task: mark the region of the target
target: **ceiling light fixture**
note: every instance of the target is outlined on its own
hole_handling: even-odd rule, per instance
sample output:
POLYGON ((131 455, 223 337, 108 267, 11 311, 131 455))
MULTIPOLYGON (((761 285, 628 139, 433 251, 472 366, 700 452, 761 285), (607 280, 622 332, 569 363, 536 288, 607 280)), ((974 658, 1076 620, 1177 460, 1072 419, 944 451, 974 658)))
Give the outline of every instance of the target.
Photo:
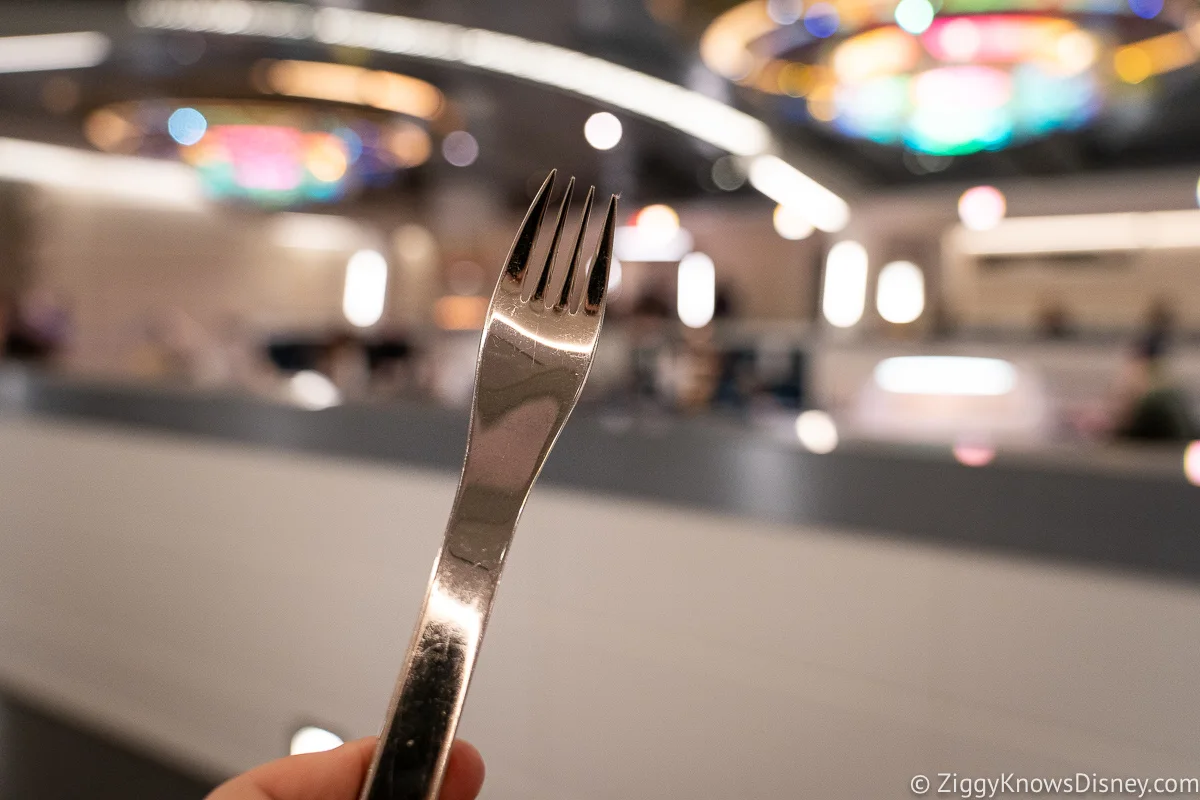
POLYGON ((978 186, 965 191, 961 196, 958 203, 958 214, 964 226, 971 230, 982 231, 994 228, 1004 219, 1007 209, 1006 197, 1001 191, 991 186, 978 186))
POLYGON ((1200 249, 1200 210, 1174 210, 1142 213, 1118 213, 1007 218, 990 230, 974 231, 964 227, 956 232, 955 243, 960 252, 974 256, 1085 252, 1132 251, 1151 249, 1200 249))
MULTIPOLYGON (((700 55, 709 68, 733 82, 780 97, 783 117, 798 119, 804 114, 847 135, 936 155, 955 155, 991 150, 1089 124, 1108 101, 1123 102, 1132 94, 1109 92, 1112 74, 1128 84, 1142 84, 1150 76, 1175 70, 1200 61, 1200 22, 1186 0, 1073 0, 1068 9, 1056 0, 830 0, 809 4, 803 19, 794 19, 773 9, 771 0, 745 0, 716 17, 701 37, 700 55), (1139 17, 1169 31, 1140 41, 1132 38, 1148 28, 1139 17)), ((1150 84, 1132 95, 1150 91, 1150 84)))
MULTIPOLYGON (((135 0, 128 6, 130 19, 139 27, 162 30, 182 30, 298 40, 311 39, 324 44, 359 48, 455 64, 522 79, 587 98, 668 126, 736 156, 757 157, 773 154, 776 145, 765 122, 703 94, 629 68, 568 49, 494 31, 408 17, 329 7, 314 9, 305 5, 253 0, 135 0)), ((846 206, 842 199, 792 166, 793 171, 836 199, 838 205, 846 206)))
POLYGON ((445 101, 442 92, 435 86, 423 80, 388 71, 372 70, 350 65, 322 62, 290 60, 263 60, 256 65, 255 71, 260 88, 269 93, 366 106, 429 120, 439 116, 445 101))
POLYGON ((155 159, 101 154, 73 148, 0 137, 0 179, 32 184, 54 189, 103 195, 113 199, 140 204, 152 204, 156 207, 197 210, 206 206, 200 182, 194 172, 182 164, 155 159))
POLYGON ((621 140, 623 131, 620 119, 608 112, 599 112, 591 115, 585 123, 584 132, 586 141, 595 149, 604 151, 614 148, 621 140))
POLYGON ((94 67, 106 60, 111 50, 111 40, 103 34, 89 31, 6 37, 0 38, 0 73, 11 73, 85 68, 94 67))
POLYGON ((823 286, 822 311, 827 321, 835 327, 848 328, 858 323, 864 314, 868 274, 868 255, 863 245, 855 241, 845 240, 833 245, 827 256, 823 286))

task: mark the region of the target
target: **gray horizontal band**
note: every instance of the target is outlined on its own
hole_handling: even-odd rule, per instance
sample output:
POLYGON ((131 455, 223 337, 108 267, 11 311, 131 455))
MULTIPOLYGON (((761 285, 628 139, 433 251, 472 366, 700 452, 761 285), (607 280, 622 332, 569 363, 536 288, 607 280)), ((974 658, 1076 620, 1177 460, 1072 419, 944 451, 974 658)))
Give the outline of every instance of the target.
MULTIPOLYGON (((623 429, 581 408, 568 425, 545 467, 542 480, 548 484, 779 522, 816 525, 1067 562, 1200 580, 1200 490, 1183 480, 1182 470, 1099 469, 1081 463, 1040 461, 1037 457, 1000 458, 984 469, 963 468, 948 456, 895 447, 844 448, 824 456, 810 454, 777 438, 733 425, 691 420, 633 424, 623 429)), ((315 412, 243 396, 125 386, 86 385, 51 377, 0 372, 0 409, 114 424, 288 450, 454 471, 460 468, 466 433, 466 413, 413 403, 384 406, 343 406, 315 412)))

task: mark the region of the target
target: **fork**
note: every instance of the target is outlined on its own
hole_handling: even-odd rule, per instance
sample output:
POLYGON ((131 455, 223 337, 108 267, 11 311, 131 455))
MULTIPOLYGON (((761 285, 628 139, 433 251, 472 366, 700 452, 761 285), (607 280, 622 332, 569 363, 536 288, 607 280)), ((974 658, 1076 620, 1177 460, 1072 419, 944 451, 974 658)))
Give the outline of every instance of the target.
POLYGON ((551 292, 559 269, 554 267, 575 183, 572 177, 562 198, 545 262, 537 277, 529 267, 549 202, 556 173, 552 170, 535 197, 516 236, 492 296, 481 341, 465 460, 443 543, 362 792, 359 800, 436 800, 509 545, 530 490, 580 394, 592 362, 604 315, 618 196, 611 197, 588 277, 579 292, 576 286, 587 225, 596 189, 588 190, 577 234, 559 290, 551 292))

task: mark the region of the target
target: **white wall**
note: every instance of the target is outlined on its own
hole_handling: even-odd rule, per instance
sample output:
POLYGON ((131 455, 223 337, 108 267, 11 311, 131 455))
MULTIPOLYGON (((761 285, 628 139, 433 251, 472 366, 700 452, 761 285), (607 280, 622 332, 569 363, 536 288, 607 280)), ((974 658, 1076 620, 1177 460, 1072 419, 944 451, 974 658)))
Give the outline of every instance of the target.
MULTIPOLYGON (((1144 322, 1149 305, 1160 298, 1171 302, 1182 326, 1200 327, 1200 283, 1193 278, 1200 253, 1194 250, 1144 250, 1130 253, 1124 265, 1092 268, 1034 263, 1018 268, 982 271, 973 260, 959 255, 950 236, 943 246, 942 237, 958 225, 957 203, 961 193, 973 184, 937 182, 920 186, 878 191, 858 199, 851 225, 841 236, 862 240, 870 252, 872 276, 865 328, 884 327, 873 311, 876 272, 889 260, 909 259, 926 268, 931 297, 944 294, 950 318, 960 325, 1034 330, 1048 305, 1061 305, 1073 325, 1085 328, 1136 327, 1144 322)), ((1197 168, 1069 174, 1047 178, 1019 177, 994 181, 1006 196, 1008 217, 1195 209, 1197 168)), ((919 330, 931 324, 928 314, 913 327, 919 330)))
MULTIPOLYGON (((462 733, 480 747, 489 763, 488 797, 527 800, 688 797, 906 798, 914 773, 1017 774, 1197 775, 1200 717, 1200 591, 1197 587, 923 546, 849 532, 787 527, 541 487, 529 502, 472 691, 462 733)), ((292 728, 311 720, 357 736, 378 728, 454 491, 451 476, 10 416, 0 424, 0 679, 184 761, 223 772, 280 755, 292 728)))
MULTIPOLYGON (((308 251, 281 246, 272 235, 274 215, 263 210, 208 206, 174 209, 150 208, 72 192, 35 189, 31 217, 28 284, 53 290, 69 300, 75 329, 66 363, 76 371, 125 373, 149 323, 176 309, 186 312, 213 341, 228 335, 235 322, 250 332, 335 329, 346 326, 341 314, 345 262, 356 246, 375 246, 386 251, 392 266, 383 326, 428 324, 435 299, 444 291, 443 268, 462 260, 483 266, 483 293, 488 293, 520 220, 485 192, 456 189, 435 194, 421 214, 399 204, 362 211, 363 241, 336 251, 308 251), (402 225, 421 218, 435 220, 439 251, 429 269, 418 273, 391 248, 391 235, 402 225)), ((773 232, 769 207, 728 207, 724 205, 684 209, 684 223, 693 229, 698 247, 714 256, 720 281, 733 289, 740 313, 756 318, 799 320, 812 308, 817 242, 786 242, 773 232)), ((675 264, 653 264, 631 272, 632 284, 623 302, 634 302, 638 274, 661 281, 673 300, 675 264)), ((597 236, 600 212, 594 213, 592 236, 597 236)))

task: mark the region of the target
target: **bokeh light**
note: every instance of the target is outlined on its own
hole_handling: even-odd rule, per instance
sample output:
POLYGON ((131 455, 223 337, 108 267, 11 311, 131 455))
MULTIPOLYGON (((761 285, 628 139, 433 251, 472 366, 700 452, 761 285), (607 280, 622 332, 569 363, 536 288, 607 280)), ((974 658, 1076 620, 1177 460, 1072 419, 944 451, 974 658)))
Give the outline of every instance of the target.
POLYGON ((996 452, 993 446, 984 441, 962 438, 953 445, 952 451, 955 458, 961 465, 972 467, 982 467, 988 465, 994 460, 996 452))
POLYGON ((779 25, 790 25, 798 21, 802 16, 804 4, 802 0, 767 0, 766 10, 769 17, 779 25))
POLYGON ((86 117, 82 126, 89 143, 106 152, 161 158, 173 149, 181 161, 193 169, 207 198, 218 201, 247 201, 273 208, 340 201, 368 187, 387 185, 398 171, 422 164, 431 156, 433 142, 423 123, 395 116, 363 115, 353 110, 324 108, 282 101, 264 103, 235 100, 195 101, 192 105, 174 108, 165 120, 160 100, 137 100, 114 103, 94 109, 86 117))
POLYGON ((1065 74, 1074 75, 1085 71, 1094 65, 1099 54, 1099 45, 1094 35, 1082 30, 1074 30, 1062 35, 1055 46, 1055 53, 1065 74))
POLYGON ((479 154, 479 146, 476 138, 466 131, 453 131, 444 138, 442 145, 442 153, 447 162, 456 167, 467 167, 475 162, 479 154))
POLYGON ((1164 5, 1163 0, 1128 0, 1128 5, 1130 9, 1135 15, 1144 19, 1154 19, 1162 10, 1164 5))
POLYGON ((1118 49, 1114 55, 1113 60, 1114 71, 1119 79, 1128 84, 1138 84, 1146 80, 1153 72, 1153 63, 1149 55, 1143 47, 1136 45, 1128 45, 1118 49))
POLYGON ((1200 486, 1200 441, 1193 441, 1186 448, 1184 454, 1183 464, 1185 476, 1190 483, 1194 485, 1200 486))
POLYGON ((362 328, 373 326, 381 319, 384 309, 388 276, 388 266, 385 258, 381 253, 371 250, 359 250, 347 262, 343 300, 343 314, 352 325, 362 328))
POLYGON ((616 116, 608 112, 599 112, 591 115, 585 123, 584 132, 585 138, 592 147, 598 150, 609 150, 616 146, 621 140, 623 131, 621 122, 616 116))
POLYGON ((836 33, 840 25, 840 20, 837 9, 833 5, 823 2, 812 4, 805 13, 804 26, 809 33, 818 38, 827 38, 836 33))
POLYGON ((310 173, 319 181, 329 183, 338 181, 345 175, 349 162, 349 158, 343 140, 334 136, 316 138, 309 143, 305 157, 305 165, 310 173))
POLYGON ((884 320, 896 324, 906 324, 915 321, 923 313, 925 305, 925 289, 924 274, 918 266, 908 261, 895 261, 884 266, 878 276, 876 299, 877 311, 884 320))
MULTIPOLYGON (((911 34, 896 26, 887 25, 855 34, 831 47, 826 61, 834 74, 809 91, 809 111, 815 119, 832 123, 842 133, 933 155, 957 155, 1005 147, 1013 142, 1044 135, 1054 129, 1076 127, 1089 119, 1099 107, 1098 83, 1088 67, 1094 64, 1099 47, 1094 36, 1067 19, 1028 16, 984 15, 967 18, 932 18, 921 34, 911 34)), ((926 24, 924 20, 907 20, 904 3, 896 9, 905 25, 926 24)))
POLYGON ((130 149, 126 144, 135 145, 141 140, 141 133, 121 115, 107 108, 100 108, 88 115, 84 124, 84 133, 89 142, 100 150, 112 152, 120 152, 130 149))
POLYGON ((827 257, 823 287, 822 310, 827 321, 836 327, 847 328, 857 324, 862 317, 865 308, 868 271, 868 255, 863 245, 855 241, 845 240, 833 245, 827 257))
POLYGON ((434 321, 437 326, 445 330, 481 330, 485 321, 490 298, 479 296, 448 295, 438 299, 434 306, 434 321))
POLYGON ((619 296, 623 282, 623 265, 615 256, 610 261, 608 286, 609 300, 615 299, 619 296))
POLYGON ((994 228, 1002 221, 1006 213, 1006 199, 1002 192, 991 186, 979 186, 968 190, 961 196, 958 205, 959 216, 964 226, 971 230, 982 231, 994 228))
POLYGON ((394 124, 384 137, 384 144, 387 152, 394 158, 396 166, 403 168, 417 166, 427 161, 432 152, 432 142, 428 133, 424 128, 416 124, 405 122, 399 122, 394 124))
POLYGON ((685 256, 678 265, 677 295, 677 310, 679 318, 689 328, 701 328, 711 323, 715 309, 715 266, 711 258, 704 253, 694 252, 685 256))
POLYGON ((723 156, 714 162, 711 169, 711 177, 715 186, 724 191, 735 191, 743 186, 746 182, 747 176, 734 157, 730 156, 723 156))
POLYGON ((920 34, 927 30, 933 21, 935 15, 935 11, 929 0, 901 0, 895 11, 896 24, 909 33, 915 35, 920 34))
POLYGON ((1014 390, 1017 380, 1017 370, 1011 363, 1002 359, 962 356, 898 356, 884 359, 877 364, 873 372, 874 382, 884 391, 895 394, 978 397, 1004 396, 1014 390))
POLYGON ((777 205, 773 214, 773 222, 776 232, 784 239, 795 241, 805 239, 812 235, 815 229, 810 220, 804 215, 794 209, 781 205, 777 205))
MULTIPOLYGON (((336 386, 325 376, 319 372, 311 370, 305 370, 297 373, 288 380, 287 392, 289 399, 297 405, 303 408, 316 411, 339 405, 342 401, 341 393, 336 386)), ((293 739, 292 748, 314 747, 325 739, 313 729, 302 729, 296 733, 300 740, 293 739)), ((309 752, 317 752, 311 749, 293 749, 292 753, 309 752)), ((332 747, 340 746, 339 742, 332 747)))
POLYGON ((982 37, 977 24, 974 20, 965 17, 950 20, 940 27, 932 39, 940 46, 941 53, 934 52, 945 60, 965 62, 973 60, 977 55, 982 42, 982 37))
POLYGON ((668 241, 674 237, 680 228, 680 220, 678 214, 671 206, 663 204, 653 204, 645 207, 636 215, 635 224, 639 230, 656 241, 668 241))
POLYGON ((193 108, 184 107, 176 110, 169 117, 167 125, 168 133, 174 141, 182 145, 189 146, 198 143, 204 136, 208 127, 208 122, 202 113, 193 108))
POLYGON ((818 410, 808 410, 798 416, 795 423, 796 436, 803 447, 816 454, 827 454, 835 450, 839 442, 837 427, 831 416, 826 412, 818 410))

